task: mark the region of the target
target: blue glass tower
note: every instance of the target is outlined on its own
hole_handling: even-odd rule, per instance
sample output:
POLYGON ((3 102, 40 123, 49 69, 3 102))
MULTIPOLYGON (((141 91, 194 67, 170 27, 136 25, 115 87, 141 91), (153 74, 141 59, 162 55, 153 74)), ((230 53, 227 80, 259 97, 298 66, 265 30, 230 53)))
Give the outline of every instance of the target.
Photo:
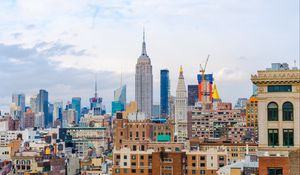
POLYGON ((79 97, 73 97, 72 100, 72 110, 73 108, 76 112, 76 118, 75 122, 78 124, 80 120, 81 112, 81 98, 79 97))
POLYGON ((169 81, 169 71, 168 69, 164 69, 160 71, 160 104, 161 110, 160 110, 162 118, 163 117, 167 117, 169 114, 169 90, 170 86, 169 81))
POLYGON ((49 104, 48 97, 48 92, 46 90, 42 89, 39 92, 38 96, 37 97, 38 102, 37 107, 38 107, 38 111, 43 113, 44 115, 45 128, 46 127, 52 126, 52 118, 49 117, 48 102, 49 104))

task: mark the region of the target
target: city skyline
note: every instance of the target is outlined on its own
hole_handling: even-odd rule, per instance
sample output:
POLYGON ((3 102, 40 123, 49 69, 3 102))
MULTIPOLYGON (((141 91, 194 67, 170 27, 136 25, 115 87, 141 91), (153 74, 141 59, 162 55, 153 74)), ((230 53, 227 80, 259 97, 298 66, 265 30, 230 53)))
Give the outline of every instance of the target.
POLYGON ((0 16, 2 27, 0 37, 0 62, 3 68, 0 72, 0 77, 4 84, 0 89, 0 108, 8 111, 12 93, 23 92, 26 96, 26 104, 29 104, 29 96, 37 94, 39 89, 46 89, 49 93, 49 101, 53 103, 60 100, 66 102, 77 96, 82 97, 83 106, 87 106, 89 97, 93 96, 93 87, 94 75, 98 73, 99 89, 99 96, 103 97, 106 109, 110 109, 110 104, 113 98, 113 91, 118 85, 119 69, 123 70, 124 83, 128 88, 128 101, 134 100, 134 69, 140 49, 142 26, 146 26, 148 48, 153 66, 154 105, 159 103, 159 70, 166 68, 170 70, 171 94, 175 94, 178 67, 182 64, 185 71, 186 86, 197 82, 196 75, 199 71, 199 64, 203 62, 207 54, 212 55, 207 69, 208 73, 214 73, 220 96, 225 101, 235 102, 239 97, 249 97, 252 92, 252 85, 249 79, 254 70, 261 69, 272 62, 286 62, 293 66, 293 61, 299 59, 299 37, 297 21, 299 21, 299 6, 297 2, 291 2, 283 3, 277 0, 271 4, 267 1, 253 2, 234 1, 227 3, 214 4, 207 1, 183 4, 175 2, 170 5, 168 2, 148 1, 147 8, 143 8, 143 4, 133 1, 122 4, 105 2, 98 4, 81 2, 70 5, 62 4, 57 10, 57 16, 45 9, 56 5, 52 4, 30 3, 5 1, 0 6, 2 12, 0 16), (147 14, 152 10, 157 13, 152 16, 147 14), (170 20, 173 16, 181 24, 176 24, 176 21, 170 20), (233 90, 236 84, 240 84, 241 88, 233 90), (266 39, 265 41, 260 40, 263 34, 266 39), (206 13, 211 15, 214 17, 207 17, 206 13), (206 14, 199 13, 202 9, 206 14), (270 11, 263 11, 268 7, 270 11), (128 24, 133 26, 124 28, 128 24), (66 10, 70 13, 63 14, 66 10), (255 24, 256 28, 250 28, 255 24), (193 8, 189 5, 194 3, 193 8), (232 12, 230 6, 234 7, 232 12), (21 22, 18 23, 17 16, 21 22), (219 30, 220 26, 224 30, 219 30), (253 63, 248 62, 253 59, 253 63))

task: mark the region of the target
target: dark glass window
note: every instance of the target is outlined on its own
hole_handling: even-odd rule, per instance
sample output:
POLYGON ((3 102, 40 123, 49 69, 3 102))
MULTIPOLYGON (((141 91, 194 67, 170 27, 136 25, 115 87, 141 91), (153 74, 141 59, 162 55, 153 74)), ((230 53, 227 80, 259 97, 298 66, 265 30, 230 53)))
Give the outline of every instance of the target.
POLYGON ((283 175, 283 173, 282 168, 268 168, 268 175, 283 175))
POLYGON ((290 102, 286 102, 284 103, 282 109, 283 107, 283 121, 293 121, 293 104, 290 102))
POLYGON ((294 144, 294 133, 293 129, 283 129, 283 145, 286 146, 293 146, 294 144))
POLYGON ((278 129, 268 129, 268 145, 271 146, 278 146, 279 144, 278 133, 278 129))
POLYGON ((290 85, 269 85, 268 88, 268 92, 292 92, 292 86, 290 85))
POLYGON ((267 109, 268 107, 268 121, 278 121, 278 105, 274 102, 270 102, 272 103, 269 103, 267 109))

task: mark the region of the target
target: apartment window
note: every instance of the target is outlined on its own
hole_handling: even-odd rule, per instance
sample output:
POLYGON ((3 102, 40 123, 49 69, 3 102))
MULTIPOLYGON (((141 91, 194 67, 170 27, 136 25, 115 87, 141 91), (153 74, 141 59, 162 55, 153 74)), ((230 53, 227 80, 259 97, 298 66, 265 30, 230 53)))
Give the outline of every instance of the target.
POLYGON ((200 167, 205 167, 205 163, 200 163, 200 167))
POLYGON ((134 154, 132 157, 132 160, 135 160, 136 158, 136 156, 134 154))
POLYGON ((127 162, 124 162, 123 165, 126 166, 127 166, 127 162))
POLYGON ((123 132, 120 132, 120 135, 123 136, 123 132))
POLYGON ((294 144, 294 133, 293 129, 283 129, 283 146, 293 146, 294 144))
POLYGON ((143 131, 142 133, 142 137, 145 137, 145 132, 143 131))
POLYGON ((268 168, 268 175, 283 175, 283 171, 282 168, 268 168))
POLYGON ((290 85, 269 85, 268 88, 268 92, 292 92, 292 86, 290 85))
POLYGON ((192 163, 192 167, 196 167, 196 163, 192 163))
POLYGON ((284 103, 282 109, 283 107, 283 121, 293 121, 293 104, 290 102, 286 102, 284 103))
POLYGON ((136 173, 136 169, 131 169, 131 173, 136 173))
POLYGON ((124 173, 128 173, 128 169, 124 169, 124 173))
POLYGON ((278 133, 278 129, 268 129, 268 145, 271 146, 278 146, 279 144, 278 133))
POLYGON ((116 169, 115 172, 116 173, 120 173, 120 169, 116 169))
POLYGON ((200 159, 201 160, 205 160, 205 156, 201 156, 200 159))
POLYGON ((120 159, 120 155, 116 155, 116 159, 120 159))
POLYGON ((142 156, 141 154, 140 159, 143 160, 144 158, 143 154, 142 156))
POLYGON ((131 166, 136 166, 136 162, 131 162, 131 166))
POLYGON ((139 132, 136 132, 136 137, 139 137, 139 132))
POLYGON ((130 137, 132 137, 132 132, 130 132, 130 137))
POLYGON ((145 150, 145 146, 143 145, 141 145, 141 151, 144 151, 145 150))
POLYGON ((205 170, 200 170, 200 174, 205 174, 205 170))
POLYGON ((132 150, 135 151, 137 150, 137 146, 135 145, 133 145, 132 150))
POLYGON ((196 170, 192 170, 192 174, 196 174, 196 170))
POLYGON ((124 159, 127 159, 127 155, 124 155, 124 159))
POLYGON ((219 159, 221 161, 225 160, 224 159, 224 156, 220 156, 219 159))
POLYGON ((192 156, 192 160, 196 160, 196 156, 192 156))
POLYGON ((278 107, 277 103, 273 102, 271 102, 270 104, 269 102, 267 109, 268 107, 268 121, 278 121, 278 107))
POLYGON ((142 169, 141 168, 140 173, 144 173, 144 169, 142 169))
POLYGON ((140 162, 140 166, 144 166, 144 162, 140 162))

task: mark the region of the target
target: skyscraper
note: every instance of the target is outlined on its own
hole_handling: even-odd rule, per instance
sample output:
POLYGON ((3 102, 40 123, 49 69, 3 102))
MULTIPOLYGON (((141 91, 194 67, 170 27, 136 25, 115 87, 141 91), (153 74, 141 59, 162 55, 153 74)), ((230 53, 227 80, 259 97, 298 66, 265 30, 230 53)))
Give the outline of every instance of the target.
POLYGON ((168 69, 164 69, 160 71, 160 109, 161 107, 160 112, 162 117, 167 117, 169 114, 169 102, 170 88, 169 75, 169 71, 168 69))
POLYGON ((73 97, 72 100, 72 109, 73 109, 77 112, 76 114, 75 123, 76 123, 78 124, 80 120, 81 110, 81 98, 79 97, 73 97))
POLYGON ((198 103, 198 85, 188 85, 188 106, 194 106, 197 101, 198 103))
POLYGON ((58 119, 62 124, 62 120, 63 106, 63 102, 61 101, 57 101, 59 102, 54 102, 53 107, 54 108, 53 111, 53 125, 58 119))
POLYGON ((39 92, 39 94, 37 96, 37 108, 38 112, 40 112, 44 114, 43 116, 44 120, 44 126, 47 127, 51 126, 52 124, 52 120, 49 116, 48 105, 49 101, 48 103, 48 92, 45 90, 41 89, 39 92))
POLYGON ((153 81, 152 68, 151 61, 146 51, 145 35, 145 31, 143 34, 142 52, 138 60, 136 65, 135 82, 135 99, 138 105, 138 109, 140 112, 144 112, 148 117, 151 117, 152 113, 153 97, 153 81))
POLYGON ((120 111, 124 111, 126 106, 126 85, 124 85, 114 91, 114 101, 112 103, 112 115, 116 114, 115 113, 115 112, 120 111))
POLYGON ((183 75, 183 70, 181 65, 180 70, 179 77, 176 92, 175 111, 175 132, 177 135, 177 141, 180 142, 185 142, 187 137, 188 137, 187 128, 187 95, 185 83, 183 75))
POLYGON ((98 97, 97 86, 97 81, 95 81, 95 93, 94 97, 93 97, 89 99, 90 103, 90 110, 92 111, 93 115, 100 115, 105 114, 106 110, 105 111, 105 107, 102 103, 102 98, 100 97, 98 97))
POLYGON ((22 124, 24 116, 25 108, 25 95, 23 94, 13 94, 12 97, 12 102, 14 107, 11 107, 11 113, 15 119, 19 119, 22 124))

